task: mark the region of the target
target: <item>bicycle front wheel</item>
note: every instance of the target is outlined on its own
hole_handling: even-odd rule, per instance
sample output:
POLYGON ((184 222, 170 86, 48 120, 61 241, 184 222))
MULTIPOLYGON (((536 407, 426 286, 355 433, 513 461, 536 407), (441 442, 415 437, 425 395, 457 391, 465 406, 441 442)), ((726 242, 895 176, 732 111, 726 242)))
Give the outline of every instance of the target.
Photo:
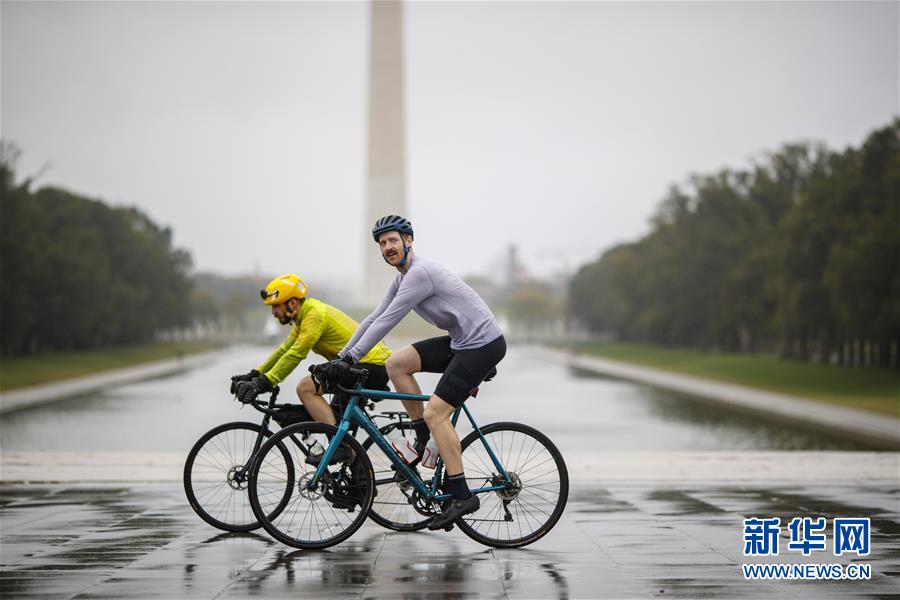
POLYGON ((347 433, 338 451, 344 453, 346 460, 329 465, 313 489, 309 487, 317 468, 305 461, 317 443, 326 448, 337 431, 333 426, 311 422, 292 425, 279 431, 261 447, 250 471, 248 492, 251 506, 255 515, 267 532, 280 542, 302 549, 323 549, 342 542, 355 532, 364 522, 372 503, 374 476, 371 463, 360 443, 347 433), (291 482, 290 498, 283 510, 274 510, 287 482, 291 482), (279 449, 280 444, 287 449, 289 460, 285 460, 279 449))
POLYGON ((567 468, 560 452, 546 435, 531 427, 519 423, 501 422, 488 425, 481 429, 485 442, 481 441, 478 431, 471 432, 461 443, 463 464, 467 480, 471 488, 500 486, 506 483, 487 450, 489 446, 511 477, 512 483, 501 490, 479 494, 481 505, 477 511, 456 521, 462 531, 476 541, 494 547, 505 548, 525 546, 543 537, 559 520, 567 502, 569 486, 567 468))
MULTIPOLYGON (((245 422, 232 422, 215 427, 202 436, 191 449, 186 460, 183 475, 185 493, 192 508, 207 523, 222 530, 234 532, 255 530, 261 526, 253 513, 247 494, 249 471, 255 445, 261 433, 264 439, 271 436, 272 432, 267 429, 263 431, 261 425, 245 422)), ((272 507, 275 511, 282 509, 287 501, 293 481, 285 481, 277 501, 272 507)), ((281 460, 291 460, 286 449, 282 443, 275 448, 281 455, 281 460)))

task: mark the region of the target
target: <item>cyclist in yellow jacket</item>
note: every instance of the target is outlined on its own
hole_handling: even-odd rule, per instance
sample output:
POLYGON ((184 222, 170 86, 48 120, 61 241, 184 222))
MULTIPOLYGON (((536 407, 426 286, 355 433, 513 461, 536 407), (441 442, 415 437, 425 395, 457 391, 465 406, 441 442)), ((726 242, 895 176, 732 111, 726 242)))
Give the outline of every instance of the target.
MULTIPOLYGON (((329 360, 336 358, 338 353, 348 342, 358 326, 357 322, 338 309, 312 297, 307 297, 308 287, 296 274, 287 274, 272 280, 260 294, 263 302, 271 307, 272 315, 283 325, 294 323, 288 338, 260 365, 248 373, 233 377, 232 390, 242 402, 251 402, 261 393, 270 391, 285 379, 308 354, 310 350, 329 360)), ((311 377, 307 375, 301 379, 297 387, 298 397, 311 417, 317 421, 331 425, 337 425, 333 410, 317 389, 311 377)), ((367 389, 387 389, 389 378, 384 365, 391 352, 384 343, 378 343, 362 358, 359 366, 368 370, 367 389)))

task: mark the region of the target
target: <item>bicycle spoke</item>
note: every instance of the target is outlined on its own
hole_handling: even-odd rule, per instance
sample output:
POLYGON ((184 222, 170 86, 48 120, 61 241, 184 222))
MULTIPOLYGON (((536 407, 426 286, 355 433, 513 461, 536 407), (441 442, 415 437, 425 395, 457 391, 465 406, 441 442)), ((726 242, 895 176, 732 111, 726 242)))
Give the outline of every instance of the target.
POLYGON ((542 462, 532 466, 527 469, 518 472, 516 473, 520 476, 533 470, 536 468, 541 466, 555 459, 551 456, 542 462))
POLYGON ((462 457, 468 480, 477 487, 492 487, 502 480, 500 473, 504 471, 509 474, 512 484, 494 492, 482 492, 480 509, 459 522, 461 529, 479 542, 499 547, 518 547, 535 541, 557 522, 566 503, 568 486, 567 475, 557 449, 539 432, 525 425, 501 423, 482 428, 483 439, 476 434, 470 434, 463 442, 462 457), (491 449, 502 465, 502 469, 495 465, 487 448, 491 449))
MULTIPOLYGON (((367 474, 364 483, 356 483, 346 465, 328 465, 313 490, 305 487, 318 468, 304 463, 308 455, 307 444, 311 447, 316 441, 327 449, 336 430, 332 426, 308 423, 306 427, 292 426, 281 430, 261 448, 259 457, 253 466, 253 500, 258 504, 259 514, 269 516, 261 519, 268 532, 281 541, 300 548, 326 547, 341 540, 358 528, 367 515, 366 510, 348 511, 351 502, 365 506, 369 483, 367 474), (340 506, 349 499, 347 510, 340 506), (280 451, 277 444, 283 444, 280 451)), ((359 444, 349 435, 342 445, 348 447, 355 456, 360 456, 359 444)), ((361 468, 368 472, 368 460, 361 468)))
POLYGON ((241 470, 247 466, 252 456, 253 446, 260 433, 259 425, 244 423, 229 423, 217 427, 201 437, 189 453, 184 476, 185 490, 195 511, 206 521, 212 525, 228 531, 250 530, 259 526, 250 509, 246 483, 241 480, 241 470))

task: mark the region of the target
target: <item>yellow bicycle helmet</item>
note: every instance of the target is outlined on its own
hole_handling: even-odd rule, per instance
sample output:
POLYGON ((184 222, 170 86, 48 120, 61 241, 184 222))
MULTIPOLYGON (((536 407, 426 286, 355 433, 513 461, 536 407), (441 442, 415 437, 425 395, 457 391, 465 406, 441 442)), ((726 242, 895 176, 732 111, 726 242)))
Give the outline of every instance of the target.
MULTIPOLYGON (((308 285, 295 274, 286 274, 272 280, 260 293, 261 297, 265 305, 277 305, 285 303, 292 298, 296 298, 301 299, 305 298, 308 290, 308 285)), ((296 310, 292 312, 287 310, 288 317, 293 318, 297 312, 296 310)))

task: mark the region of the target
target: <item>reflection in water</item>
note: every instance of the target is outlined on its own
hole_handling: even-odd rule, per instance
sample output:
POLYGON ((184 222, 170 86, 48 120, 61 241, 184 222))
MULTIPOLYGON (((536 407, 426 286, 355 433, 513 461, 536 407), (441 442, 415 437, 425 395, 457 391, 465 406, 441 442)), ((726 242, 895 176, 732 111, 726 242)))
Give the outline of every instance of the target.
POLYGON ((59 597, 47 591, 55 585, 72 586, 62 597, 71 597, 77 585, 89 585, 101 574, 128 567, 138 557, 150 554, 166 546, 183 534, 182 521, 166 512, 153 514, 148 505, 159 499, 155 496, 137 499, 130 488, 116 487, 58 489, 37 494, 28 486, 1 489, 7 501, 0 516, 3 526, 2 578, 0 576, 0 598, 59 597), (66 573, 65 579, 58 575, 61 571, 66 573), (23 553, 23 547, 31 550, 23 553))
POLYGON ((693 426, 705 430, 708 435, 732 440, 732 450, 753 450, 761 448, 781 450, 872 450, 872 446, 861 441, 819 429, 812 425, 788 420, 777 416, 748 411, 699 398, 651 387, 644 387, 642 391, 650 408, 661 420, 693 426))
MULTIPOLYGON (((526 348, 513 345, 502 363, 498 379, 482 386, 480 396, 467 402, 481 426, 494 421, 515 421, 533 425, 547 434, 562 451, 599 452, 630 450, 654 451, 813 450, 848 450, 879 449, 822 430, 626 381, 586 374, 547 360, 526 348)), ((80 398, 75 398, 7 414, 0 421, 0 444, 4 451, 91 451, 186 452, 203 432, 229 420, 259 422, 260 414, 235 402, 228 392, 229 376, 259 362, 266 349, 239 347, 220 353, 214 363, 178 375, 128 385, 80 398)), ((300 367, 283 385, 285 399, 295 400, 293 389, 305 369, 300 367)), ((438 376, 422 374, 419 382, 425 391, 434 387, 438 376)), ((379 404, 381 410, 400 410, 399 401, 386 401, 379 404)), ((461 435, 467 434, 467 425, 460 426, 461 435)))
POLYGON ((251 577, 243 579, 244 592, 249 595, 265 595, 266 590, 278 589, 284 586, 290 589, 296 585, 297 592, 315 596, 311 591, 319 587, 335 590, 336 589, 347 590, 348 586, 366 586, 372 575, 377 554, 370 545, 357 539, 331 550, 318 551, 300 550, 289 551, 281 545, 272 559, 254 566, 251 577))
POLYGON ((312 553, 302 550, 289 551, 285 550, 278 550, 273 559, 256 570, 256 576, 248 586, 248 590, 259 591, 265 580, 280 580, 287 584, 315 582, 328 586, 365 585, 369 579, 374 566, 368 562, 347 562, 341 559, 344 552, 328 553, 312 553))
MULTIPOLYGON (((570 598, 568 580, 556 563, 558 555, 527 549, 500 556, 489 550, 465 553, 449 549, 410 553, 401 557, 386 555, 385 543, 390 544, 390 537, 408 535, 376 533, 360 540, 353 540, 334 548, 320 551, 277 549, 271 559, 254 565, 236 584, 244 595, 263 596, 276 590, 294 589, 312 598, 318 588, 332 595, 336 589, 348 594, 370 585, 399 593, 399 597, 414 598, 437 593, 441 597, 470 596, 484 592, 482 585, 496 580, 498 569, 505 588, 512 592, 528 591, 532 594, 563 599, 570 598)), ((239 541, 268 542, 254 534, 224 534, 209 539, 193 547, 187 556, 188 562, 184 569, 186 589, 190 588, 200 551, 207 552, 202 546, 212 544, 233 544, 239 541)), ((233 564, 235 572, 244 570, 246 565, 233 564)))
MULTIPOLYGON (((860 491, 860 501, 849 502, 813 492, 804 493, 804 489, 793 492, 778 490, 750 490, 742 492, 741 497, 744 502, 758 503, 758 511, 754 514, 788 515, 799 506, 804 508, 804 514, 822 516, 832 519, 836 517, 871 517, 872 535, 877 537, 881 535, 895 537, 900 534, 900 522, 897 518, 897 505, 889 509, 866 503, 864 493, 860 491)), ((900 548, 894 544, 893 548, 881 547, 880 558, 886 558, 888 554, 900 559, 900 548)), ((746 514, 747 518, 754 515, 746 514)))
POLYGON ((787 519, 796 515, 871 517, 873 553, 863 560, 872 565, 872 580, 808 583, 810 597, 895 597, 900 529, 896 482, 849 484, 666 485, 638 484, 583 486, 573 495, 564 522, 538 547, 486 550, 462 537, 427 533, 393 533, 370 526, 339 546, 323 551, 293 550, 271 540, 264 533, 216 533, 204 528, 182 503, 178 486, 10 487, 2 491, 3 559, 0 569, 0 597, 182 598, 242 597, 345 598, 462 598, 469 597, 544 598, 597 597, 739 597, 754 592, 736 572, 735 561, 740 555, 741 518, 764 515, 787 519))
POLYGON ((526 549, 524 558, 516 557, 512 560, 505 560, 501 557, 497 557, 501 564, 501 576, 504 582, 504 586, 508 592, 513 594, 526 592, 533 597, 548 597, 566 600, 570 599, 570 588, 568 580, 563 571, 556 562, 563 557, 557 554, 539 552, 532 549, 526 549))
POLYGON ((260 554, 270 547, 281 545, 271 539, 255 532, 222 532, 198 543, 185 546, 183 560, 182 583, 184 589, 202 588, 209 583, 202 567, 214 564, 215 571, 224 571, 224 575, 230 580, 240 578, 258 559, 260 554))
POLYGON ((575 488, 570 491, 569 499, 570 503, 579 503, 578 511, 584 513, 614 513, 636 511, 636 507, 632 504, 624 500, 617 498, 607 489, 596 489, 588 490, 575 488))
POLYGON ((657 508, 653 513, 659 515, 680 516, 728 514, 726 510, 697 498, 685 490, 667 489, 651 490, 646 496, 646 500, 656 503, 660 503, 665 509, 657 508))
POLYGON ((276 542, 270 538, 260 534, 252 532, 223 532, 201 541, 201 545, 236 541, 243 542, 250 541, 259 542, 268 545, 274 545, 276 542))

